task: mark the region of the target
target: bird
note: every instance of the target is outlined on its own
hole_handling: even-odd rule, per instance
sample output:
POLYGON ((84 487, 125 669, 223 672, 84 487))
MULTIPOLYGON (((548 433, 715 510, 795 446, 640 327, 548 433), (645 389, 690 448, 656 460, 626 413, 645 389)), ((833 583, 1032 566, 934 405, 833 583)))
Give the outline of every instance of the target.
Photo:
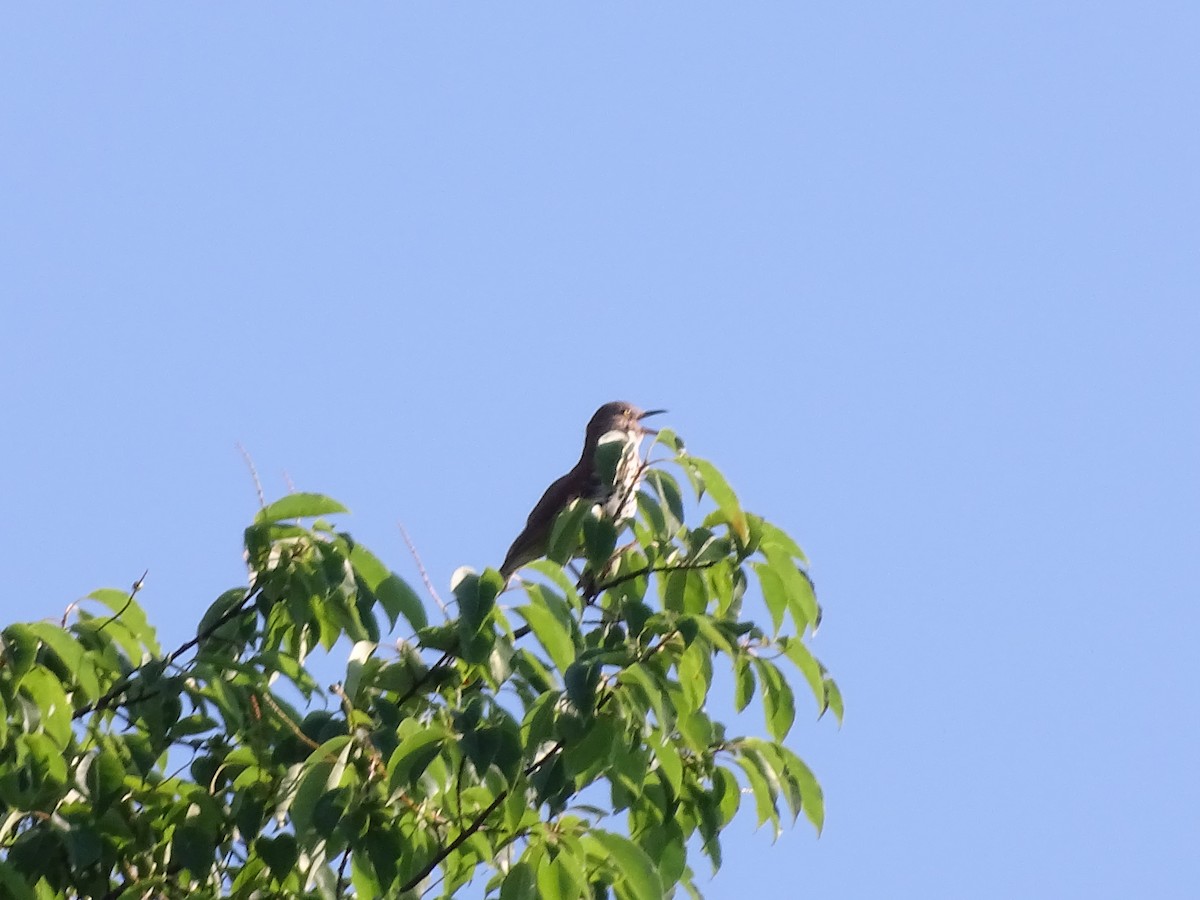
POLYGON ((519 568, 545 555, 556 518, 573 500, 584 498, 600 503, 605 514, 619 523, 632 516, 636 508, 637 485, 642 472, 638 452, 643 436, 658 433, 642 424, 643 419, 667 411, 659 409, 645 411, 627 402, 615 401, 604 404, 593 414, 586 427, 584 445, 580 458, 573 468, 550 485, 530 513, 523 529, 511 545, 499 570, 506 584, 519 568), (598 463, 597 448, 612 441, 623 443, 612 479, 605 478, 598 463))

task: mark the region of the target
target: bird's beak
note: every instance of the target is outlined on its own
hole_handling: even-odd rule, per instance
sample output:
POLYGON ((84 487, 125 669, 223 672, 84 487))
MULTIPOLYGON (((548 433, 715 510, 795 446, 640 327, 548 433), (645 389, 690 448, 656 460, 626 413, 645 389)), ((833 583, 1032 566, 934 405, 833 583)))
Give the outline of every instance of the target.
MULTIPOLYGON (((664 409, 655 409, 642 412, 638 417, 639 422, 649 416, 657 415, 668 412, 664 409)), ((653 434, 657 434, 659 431, 640 425, 641 429, 644 433, 653 434)))

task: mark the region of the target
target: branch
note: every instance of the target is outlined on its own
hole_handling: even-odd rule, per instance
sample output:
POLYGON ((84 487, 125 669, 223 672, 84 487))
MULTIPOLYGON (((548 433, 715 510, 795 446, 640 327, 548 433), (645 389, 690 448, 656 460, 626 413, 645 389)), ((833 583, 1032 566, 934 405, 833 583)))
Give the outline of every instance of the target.
POLYGON ((240 440, 236 445, 246 464, 254 483, 257 497, 261 509, 266 507, 265 495, 255 466, 250 455, 240 440))
POLYGON ((622 583, 635 579, 644 575, 660 572, 699 570, 708 569, 725 560, 723 558, 701 563, 686 563, 675 565, 668 565, 658 566, 650 565, 614 578, 598 586, 595 590, 597 595, 602 592, 622 583))
POLYGON ((95 701, 80 708, 73 713, 72 719, 78 719, 89 713, 110 708, 118 696, 122 694, 139 674, 152 665, 161 665, 163 669, 172 664, 176 659, 212 636, 217 630, 230 621, 245 613, 261 591, 261 585, 250 589, 241 602, 233 606, 219 617, 208 627, 163 658, 151 659, 135 668, 122 678, 107 692, 95 701))
POLYGON ((449 618, 448 608, 442 600, 433 585, 424 567, 420 556, 403 523, 397 522, 401 534, 415 562, 422 580, 427 590, 447 618, 449 618))
MULTIPOLYGON (((504 802, 509 795, 511 788, 502 789, 490 804, 444 848, 436 853, 401 889, 401 893, 415 889, 436 867, 480 829, 493 812, 504 802)), ((525 768, 524 775, 527 777, 543 765, 551 757, 562 749, 564 743, 560 740, 539 759, 525 768)))
POLYGON ((348 847, 344 852, 338 868, 336 889, 335 896, 339 897, 343 896, 345 880, 345 868, 350 856, 350 851, 348 847))

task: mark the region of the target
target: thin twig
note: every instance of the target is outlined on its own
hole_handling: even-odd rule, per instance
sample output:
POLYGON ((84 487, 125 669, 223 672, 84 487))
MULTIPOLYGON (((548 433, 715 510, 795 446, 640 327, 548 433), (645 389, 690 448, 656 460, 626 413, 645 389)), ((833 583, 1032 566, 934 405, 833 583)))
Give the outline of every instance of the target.
POLYGON ((148 574, 148 569, 144 571, 142 576, 133 583, 128 597, 125 603, 120 610, 115 612, 97 627, 97 633, 102 630, 125 613, 134 600, 139 591, 143 588, 145 579, 148 574))
POLYGON ((276 714, 300 741, 313 749, 319 749, 320 745, 303 732, 299 726, 291 718, 278 704, 269 690, 260 694, 263 700, 276 714))
POLYGON ((428 591, 448 619, 449 617, 448 608, 436 591, 426 571, 420 556, 403 523, 398 521, 397 525, 418 569, 420 575, 428 591))
POLYGON ((106 709, 113 705, 114 700, 130 686, 136 676, 151 665, 159 665, 164 669, 169 666, 182 655, 210 637, 220 628, 228 622, 251 609, 251 601, 255 599, 261 591, 261 587, 250 588, 243 600, 232 606, 208 627, 163 658, 152 659, 135 668, 122 678, 107 692, 95 701, 82 707, 74 712, 72 718, 77 719, 89 713, 106 709))
POLYGON ((348 849, 344 852, 338 868, 338 875, 335 896, 339 897, 343 896, 345 881, 345 868, 350 856, 350 851, 348 849))
POLYGON ((245 462, 253 480, 258 501, 261 509, 266 507, 265 495, 256 468, 250 455, 240 440, 236 445, 245 462))
POLYGON ((688 563, 659 566, 647 566, 614 578, 596 587, 596 595, 617 585, 651 573, 696 570, 701 570, 713 567, 724 560, 723 558, 700 563, 688 563))

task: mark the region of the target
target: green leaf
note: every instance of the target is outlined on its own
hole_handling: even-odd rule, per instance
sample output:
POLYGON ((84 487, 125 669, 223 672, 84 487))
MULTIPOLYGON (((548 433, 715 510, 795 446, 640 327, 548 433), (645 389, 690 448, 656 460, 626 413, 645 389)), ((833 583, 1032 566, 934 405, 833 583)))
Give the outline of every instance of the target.
POLYGON ((351 649, 347 667, 347 676, 344 683, 344 693, 353 700, 358 697, 358 690, 364 674, 369 666, 378 669, 380 661, 371 659, 378 646, 375 641, 357 641, 351 649))
POLYGON ((444 742, 449 738, 449 734, 439 726, 429 726, 406 737, 399 745, 389 760, 387 768, 389 790, 408 790, 420 777, 430 763, 439 753, 444 742))
POLYGON ((762 545, 778 547, 792 557, 800 560, 802 564, 807 564, 807 559, 802 549, 790 536, 776 526, 764 521, 761 526, 762 532, 762 545))
MULTIPOLYGON (((149 623, 144 611, 128 592, 114 589, 99 589, 89 594, 87 598, 96 600, 112 610, 115 619, 125 626, 140 646, 144 646, 152 655, 161 655, 161 649, 157 641, 156 631, 149 623)), ((135 660, 139 654, 130 657, 135 660)))
POLYGON ((606 517, 589 516, 583 519, 584 548, 587 560, 593 568, 600 569, 608 562, 616 548, 617 536, 617 528, 613 521, 606 517))
POLYGON ((38 896, 13 865, 8 861, 0 858, 0 885, 3 889, 0 893, 14 900, 38 900, 38 896))
POLYGON ((480 577, 474 573, 460 569, 452 577, 452 588, 459 605, 460 621, 460 633, 464 632, 469 636, 479 631, 494 605, 495 594, 481 585, 480 577))
POLYGON ((35 665, 23 678, 20 685, 20 692, 34 702, 39 709, 41 730, 54 740, 59 750, 65 749, 71 736, 72 707, 65 695, 62 684, 45 666, 35 665))
POLYGON ((197 881, 205 881, 208 872, 213 868, 216 846, 216 837, 211 828, 198 819, 189 819, 175 829, 171 842, 171 861, 189 872, 197 881))
POLYGON ((354 852, 351 856, 351 881, 356 897, 380 897, 384 895, 380 879, 374 871, 373 858, 364 852, 354 852))
POLYGON ((735 494, 716 467, 705 460, 689 456, 687 463, 701 478, 705 488, 724 515, 734 533, 744 543, 748 540, 749 534, 747 521, 735 494))
POLYGON ((779 817, 776 805, 776 793, 762 768, 762 763, 757 754, 740 754, 735 760, 745 773, 756 803, 757 819, 757 827, 770 820, 775 826, 775 836, 779 835, 779 817))
POLYGON ((721 815, 721 827, 728 825, 733 819, 740 805, 741 791, 735 777, 728 769, 719 766, 714 769, 712 793, 717 802, 721 815))
POLYGON ((754 696, 756 687, 756 681, 753 669, 746 659, 738 659, 735 668, 735 708, 737 712, 743 711, 754 696))
POLYGON ((625 669, 618 674, 618 683, 634 690, 641 702, 637 704, 644 709, 647 704, 654 710, 655 720, 660 727, 666 728, 673 727, 675 715, 668 716, 667 709, 664 703, 664 689, 650 673, 645 665, 638 663, 625 669))
POLYGON ((654 864, 641 848, 627 838, 617 834, 599 829, 592 829, 589 833, 589 837, 601 846, 616 865, 621 874, 620 880, 629 891, 629 896, 635 900, 663 900, 664 888, 654 864))
POLYGON ((255 842, 255 849, 259 855, 267 864, 273 876, 282 882, 295 866, 299 856, 299 849, 295 836, 290 833, 285 832, 273 837, 259 837, 255 842))
POLYGON ((93 810, 96 815, 102 815, 114 801, 124 793, 124 780, 126 771, 118 752, 106 746, 96 757, 87 771, 87 788, 92 800, 93 810))
POLYGON ((561 672, 565 672, 576 657, 576 648, 567 625, 562 620, 562 614, 566 610, 556 610, 555 605, 546 601, 547 591, 537 585, 531 585, 526 587, 532 597, 536 593, 542 602, 516 608, 515 612, 527 622, 546 651, 554 665, 561 672))
POLYGON ((569 774, 581 784, 586 784, 606 771, 611 765, 615 747, 620 739, 620 733, 617 723, 611 716, 599 715, 579 741, 566 748, 565 761, 569 774))
POLYGON ((567 696, 576 710, 586 717, 590 717, 595 707, 595 695, 601 674, 599 665, 576 660, 564 672, 564 685, 567 696))
POLYGON ((818 718, 823 715, 827 706, 826 688, 820 663, 815 659, 799 637, 785 637, 780 639, 780 644, 784 649, 785 655, 803 674, 817 702, 819 714, 818 718))
POLYGON ((550 560, 539 560, 529 564, 526 568, 536 571, 549 579, 554 585, 560 589, 568 605, 576 609, 581 608, 582 602, 578 596, 575 581, 569 578, 561 565, 550 560))
POLYGON ((786 765, 786 776, 794 780, 803 799, 803 812, 816 829, 819 835, 823 827, 824 812, 823 792, 817 780, 807 765, 793 752, 793 751, 780 744, 776 749, 786 765))
POLYGON ((300 518, 313 518, 325 515, 347 513, 347 509, 335 500, 323 495, 312 493, 292 493, 260 509, 255 518, 256 524, 265 524, 300 518))
POLYGON ((640 516, 647 521, 650 527, 650 532, 648 536, 638 535, 644 545, 649 545, 658 540, 668 540, 673 529, 669 529, 666 518, 660 505, 657 501, 645 492, 639 492, 636 498, 640 516))
POLYGON ((826 678, 824 682, 824 688, 827 708, 833 711, 838 723, 839 727, 842 725, 844 716, 843 699, 839 688, 835 681, 831 678, 826 678))
POLYGON ((764 601, 771 617, 773 628, 773 633, 778 634, 783 622, 785 613, 789 606, 787 594, 784 584, 778 573, 769 564, 755 563, 752 566, 759 579, 764 601))
POLYGON ((757 754, 764 768, 784 798, 792 815, 793 824, 803 805, 803 796, 796 780, 791 774, 781 752, 783 745, 753 739, 747 742, 756 748, 748 752, 752 755, 757 754))
MULTIPOLYGON (((206 634, 228 613, 245 602, 247 593, 246 588, 236 588, 224 592, 213 602, 202 617, 197 629, 197 634, 206 634)), ((236 615, 233 620, 227 621, 212 635, 219 639, 232 640, 238 631, 239 624, 236 615)))
POLYGON ((811 582, 807 575, 796 566, 789 555, 774 547, 767 547, 766 552, 769 567, 780 579, 786 596, 789 611, 792 615, 797 631, 802 632, 807 627, 815 628, 819 620, 819 610, 811 582))
POLYGON ((535 873, 528 862, 521 860, 511 867, 504 879, 499 896, 499 900, 528 900, 537 896, 535 888, 535 873))
POLYGON ((669 571, 666 575, 664 583, 664 605, 667 610, 698 616, 705 613, 708 601, 708 594, 702 572, 694 569, 678 568, 669 571))
POLYGON ((685 704, 689 711, 700 710, 705 704, 712 677, 711 649, 702 641, 695 641, 682 653, 677 664, 677 673, 685 704))
POLYGON ((685 520, 682 496, 678 483, 671 475, 659 468, 651 468, 646 475, 646 482, 650 485, 671 514, 674 520, 671 524, 671 530, 677 528, 685 520))
POLYGON ((3 663, 16 683, 35 665, 39 646, 38 638, 28 625, 17 623, 6 627, 2 633, 4 654, 3 663))
POLYGON ((77 640, 63 629, 48 622, 37 622, 21 627, 26 628, 45 644, 50 647, 68 669, 73 670, 78 668, 84 655, 84 650, 77 640))
POLYGON ((762 690, 763 705, 769 731, 776 740, 782 740, 789 731, 794 720, 794 696, 791 689, 777 667, 767 660, 755 659, 753 663, 757 669, 762 690))
POLYGON ((683 764, 679 753, 670 739, 665 735, 661 729, 654 729, 649 736, 648 742, 661 771, 676 797, 680 796, 683 777, 683 764))
POLYGON ((536 873, 537 895, 542 900, 580 900, 584 895, 586 885, 577 881, 573 868, 567 865, 565 853, 539 866, 536 873))
POLYGON ((579 547, 579 533, 584 518, 588 516, 594 503, 586 500, 575 500, 562 512, 558 514, 552 528, 546 555, 551 560, 561 565, 566 563, 576 552, 579 547))
POLYGON ((671 428, 663 428, 658 430, 651 445, 652 447, 661 444, 671 452, 681 456, 687 453, 683 441, 671 428))
POLYGON ((361 544, 354 543, 349 556, 352 565, 382 606, 393 628, 399 616, 403 615, 415 631, 428 626, 425 608, 419 597, 403 579, 386 568, 384 564, 361 544))

